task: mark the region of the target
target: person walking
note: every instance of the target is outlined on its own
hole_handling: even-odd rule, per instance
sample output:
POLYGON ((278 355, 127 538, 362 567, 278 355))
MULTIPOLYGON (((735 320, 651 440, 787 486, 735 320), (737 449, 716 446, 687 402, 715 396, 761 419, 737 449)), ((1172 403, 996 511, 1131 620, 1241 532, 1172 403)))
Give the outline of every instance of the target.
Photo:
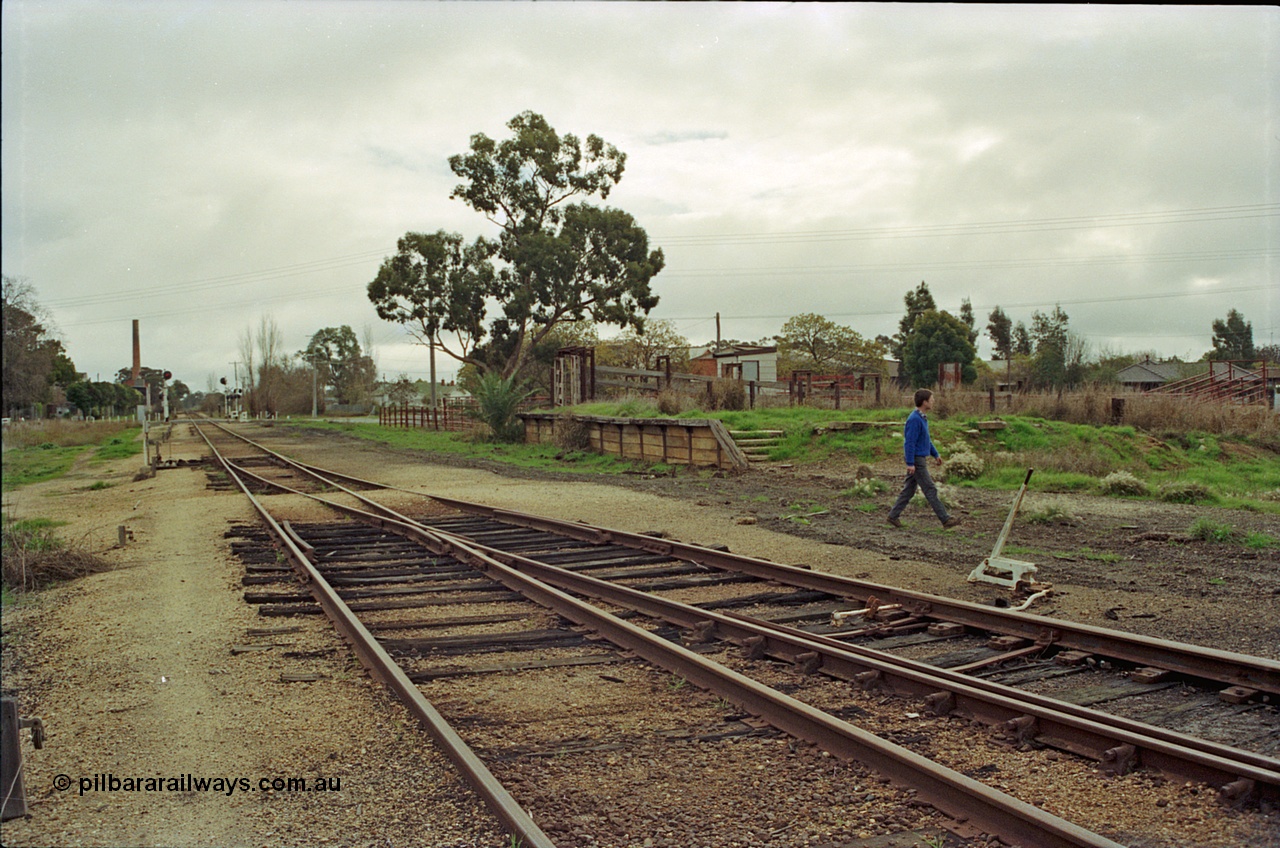
POLYGON ((920 389, 914 395, 915 409, 908 418, 904 426, 904 455, 907 473, 903 488, 888 515, 887 522, 894 527, 902 527, 899 517, 919 488, 922 492, 945 529, 960 525, 960 518, 949 516, 938 495, 937 488, 930 475, 927 464, 930 457, 936 458, 941 466, 941 458, 930 437, 928 425, 927 414, 932 407, 932 390, 920 389))

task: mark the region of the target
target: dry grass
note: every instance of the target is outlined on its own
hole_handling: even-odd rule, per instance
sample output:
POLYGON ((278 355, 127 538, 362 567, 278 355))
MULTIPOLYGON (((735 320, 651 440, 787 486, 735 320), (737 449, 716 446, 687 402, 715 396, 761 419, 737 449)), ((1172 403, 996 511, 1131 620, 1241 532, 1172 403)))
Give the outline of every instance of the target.
POLYGON ((82 544, 67 543, 52 533, 53 523, 43 520, 14 521, 6 518, 3 527, 2 575, 4 588, 16 594, 35 590, 55 583, 109 570, 111 566, 102 558, 87 551, 82 544))
POLYGON ((591 443, 591 429, 587 423, 576 419, 569 415, 561 415, 556 418, 554 426, 554 443, 559 447, 566 450, 582 450, 588 448, 591 443))
POLYGON ((107 421, 87 421, 51 419, 31 422, 19 422, 5 427, 3 436, 6 447, 35 447, 48 444, 60 447, 69 447, 99 444, 115 434, 139 427, 134 420, 107 421))
MULTIPOLYGON (((1105 387, 1095 387, 1069 392, 1036 392, 1012 394, 997 394, 994 414, 990 406, 990 396, 984 393, 964 391, 935 394, 934 411, 941 417, 957 415, 1008 414, 1033 416, 1076 424, 1100 425, 1118 423, 1155 433, 1174 432, 1199 432, 1255 439, 1280 449, 1280 415, 1260 405, 1245 405, 1198 400, 1183 396, 1124 392, 1105 387), (1112 420, 1112 398, 1124 399, 1124 413, 1119 422, 1112 420)), ((901 404, 909 406, 910 402, 905 393, 901 404)))

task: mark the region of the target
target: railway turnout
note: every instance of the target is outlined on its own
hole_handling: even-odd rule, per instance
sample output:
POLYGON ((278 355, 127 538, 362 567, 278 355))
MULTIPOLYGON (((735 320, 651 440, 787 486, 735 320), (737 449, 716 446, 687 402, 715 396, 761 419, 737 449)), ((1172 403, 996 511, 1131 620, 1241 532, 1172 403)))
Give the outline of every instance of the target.
MULTIPOLYGON (((960 838, 984 836, 1027 846, 1109 846, 1121 844, 861 727, 849 693, 884 701, 901 698, 937 720, 980 729, 1009 752, 1047 749, 1092 763, 1102 781, 1138 771, 1214 787, 1225 804, 1244 808, 1280 802, 1275 700, 1280 694, 1280 663, 907 591, 673 540, 497 509, 440 495, 425 499, 417 518, 372 496, 390 487, 306 465, 203 423, 197 427, 229 478, 253 503, 265 530, 244 530, 243 550, 270 545, 288 562, 260 561, 248 567, 246 598, 265 615, 325 613, 350 643, 363 665, 406 704, 510 832, 525 845, 558 845, 537 819, 490 768, 516 755, 481 733, 494 756, 481 757, 424 694, 424 688, 487 675, 647 664, 737 710, 731 727, 684 738, 747 737, 766 731, 868 769, 910 792, 915 806, 938 813, 942 826, 960 838), (1175 687, 1232 731, 1231 741, 1197 739, 1182 727, 1104 712, 1105 704, 1150 697, 1175 687), (274 517, 264 502, 266 492, 304 496, 334 511, 332 521, 290 521, 274 517), (1087 678, 1089 696, 1070 701, 1054 685, 1087 678), (813 700, 786 693, 787 689, 820 692, 813 700), (781 670, 798 682, 770 683, 781 670)), ((598 750, 610 740, 576 740, 576 749, 598 750)), ((562 738, 549 748, 570 751, 562 738)), ((1152 714, 1166 720, 1176 709, 1152 714)))

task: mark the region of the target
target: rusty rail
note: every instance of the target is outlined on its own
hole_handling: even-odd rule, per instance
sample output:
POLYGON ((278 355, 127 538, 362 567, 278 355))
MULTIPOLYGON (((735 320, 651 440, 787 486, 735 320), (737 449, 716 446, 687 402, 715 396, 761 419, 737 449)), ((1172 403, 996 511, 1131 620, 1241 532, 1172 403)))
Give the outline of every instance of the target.
POLYGON ((245 485, 241 473, 269 482, 248 472, 237 473, 197 425, 197 430, 226 472, 244 494, 282 547, 294 568, 339 631, 351 644, 361 662, 375 678, 392 690, 429 733, 490 810, 521 843, 532 848, 555 848, 554 844, 422 693, 395 661, 382 647, 310 561, 305 543, 278 523, 245 485))
POLYGON ((642 550, 674 556, 723 570, 744 573, 790 586, 820 591, 865 603, 872 596, 882 604, 898 604, 914 613, 994 632, 1018 636, 1046 645, 1053 645, 1124 660, 1143 667, 1154 667, 1195 678, 1280 695, 1280 662, 1236 653, 1042 617, 815 571, 675 541, 659 539, 641 534, 506 510, 432 494, 431 499, 464 512, 483 515, 515 525, 545 530, 580 540, 613 543, 642 550))

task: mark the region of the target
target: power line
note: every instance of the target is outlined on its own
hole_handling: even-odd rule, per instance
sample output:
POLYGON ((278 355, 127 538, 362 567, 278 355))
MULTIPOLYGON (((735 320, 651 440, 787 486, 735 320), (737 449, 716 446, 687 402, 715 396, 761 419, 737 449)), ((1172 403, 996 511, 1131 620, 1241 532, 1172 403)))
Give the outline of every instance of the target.
POLYGON ((664 277, 715 277, 771 276, 780 274, 801 275, 911 271, 1010 269, 1049 266, 1095 266, 1125 264, 1139 262, 1152 263, 1252 259, 1268 259, 1279 255, 1280 251, 1268 248, 1243 248, 1238 250, 1133 254, 1118 254, 1070 259, 1050 257, 1016 259, 925 261, 912 261, 888 263, 868 263, 848 265, 766 267, 745 269, 722 269, 706 268, 668 271, 664 277))
MULTIPOLYGON (((1003 220, 966 223, 760 233, 730 233, 653 237, 653 241, 672 246, 713 244, 776 243, 1012 233, 1086 228, 1181 223, 1275 217, 1280 215, 1280 204, 1270 203, 1088 216, 1003 220)), ((94 305, 133 296, 145 297, 233 287, 365 264, 370 259, 394 253, 395 248, 387 247, 313 260, 265 269, 199 278, 183 281, 45 301, 47 306, 94 305)), ((1075 263, 1125 261, 1123 257, 1100 257, 1075 260, 1036 259, 975 261, 975 267, 1024 267, 1014 263, 1075 263)), ((1236 258, 1233 250, 1200 254, 1141 254, 1148 261, 1181 261, 1192 258, 1236 258)), ((911 267, 962 267, 962 263, 910 263, 911 267)), ((684 274, 726 273, 708 269, 697 269, 685 272, 668 272, 668 277, 684 274)), ((904 265, 850 266, 891 269, 904 265)), ((1271 256, 1271 251, 1243 253, 1271 256)))
POLYGON ((777 243, 908 238, 968 235, 984 235, 1167 224, 1197 223, 1211 221, 1229 221, 1280 216, 1280 204, 1270 203, 1219 207, 1207 207, 1140 213, 1124 213, 1111 215, 1002 220, 955 224, 917 225, 761 233, 681 235, 653 236, 654 240, 665 245, 697 246, 706 244, 777 243))
MULTIPOLYGON (((1260 285, 1188 292, 1170 292, 1067 300, 1059 299, 1049 302, 1031 302, 979 305, 972 305, 975 312, 996 308, 1047 308, 1057 305, 1077 305, 1142 300, 1148 300, 1267 291, 1272 289, 1272 285, 1260 285)), ((827 313, 825 317, 853 318, 903 314, 901 308, 890 310, 832 313, 827 313)), ((721 313, 721 319, 732 320, 772 319, 793 317, 795 313, 746 315, 721 313)), ((695 316, 666 317, 665 320, 678 321, 706 321, 714 318, 700 315, 695 316)))

